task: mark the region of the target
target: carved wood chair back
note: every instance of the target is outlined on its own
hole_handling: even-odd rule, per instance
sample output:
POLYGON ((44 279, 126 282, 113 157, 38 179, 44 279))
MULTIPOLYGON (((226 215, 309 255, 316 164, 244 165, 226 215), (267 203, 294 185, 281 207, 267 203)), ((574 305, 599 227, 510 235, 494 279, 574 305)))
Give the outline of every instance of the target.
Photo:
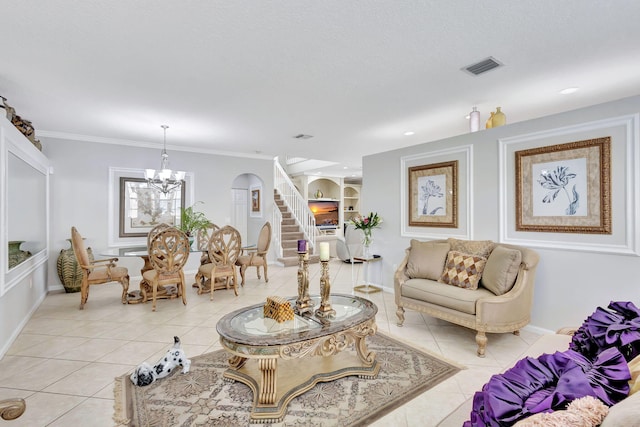
POLYGON ((153 268, 159 273, 168 275, 176 273, 182 269, 187 262, 190 250, 190 245, 189 240, 186 234, 176 228, 168 226, 154 233, 152 238, 148 247, 149 260, 153 268))
POLYGON ((208 253, 210 262, 217 265, 234 265, 241 251, 241 236, 238 230, 231 226, 227 225, 214 232, 209 240, 208 253))
POLYGON ((165 223, 161 223, 150 230, 147 236, 147 247, 150 247, 151 243, 152 240, 155 235, 161 231, 171 227, 170 225, 165 223))
POLYGON ((208 251, 209 240, 214 232, 220 229, 220 227, 213 223, 209 223, 206 228, 200 229, 197 232, 196 245, 197 243, 197 249, 204 252, 208 251))

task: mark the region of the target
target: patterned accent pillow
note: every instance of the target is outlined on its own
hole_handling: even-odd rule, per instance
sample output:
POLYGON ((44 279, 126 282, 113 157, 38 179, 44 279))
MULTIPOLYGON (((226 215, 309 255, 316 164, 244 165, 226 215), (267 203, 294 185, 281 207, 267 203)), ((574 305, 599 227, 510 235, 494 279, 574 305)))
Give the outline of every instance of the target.
POLYGON ((480 241, 478 240, 461 240, 453 238, 449 238, 448 240, 450 247, 452 251, 457 251, 468 254, 480 256, 481 257, 488 258, 490 254, 496 245, 493 241, 489 240, 480 241))
POLYGON ((483 257, 467 254, 452 250, 448 253, 447 260, 445 264, 445 268, 439 280, 439 282, 472 290, 477 289, 487 260, 483 257))

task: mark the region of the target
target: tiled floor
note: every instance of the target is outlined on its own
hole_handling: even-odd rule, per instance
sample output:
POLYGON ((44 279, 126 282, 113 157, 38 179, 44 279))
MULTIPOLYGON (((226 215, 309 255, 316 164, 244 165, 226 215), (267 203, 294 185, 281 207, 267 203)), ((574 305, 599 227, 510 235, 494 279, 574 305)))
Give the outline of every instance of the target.
MULTIPOLYGON (((270 282, 266 284, 255 277, 255 268, 248 271, 246 284, 235 298, 232 290, 216 291, 212 302, 207 295, 197 295, 194 288, 188 287, 188 304, 184 307, 180 300, 159 300, 157 312, 151 312, 151 305, 122 305, 119 301, 121 288, 117 283, 92 287, 85 311, 78 310, 80 294, 52 294, 46 298, 0 363, 0 398, 23 397, 28 402, 25 414, 17 420, 0 424, 35 427, 40 426, 113 426, 113 378, 126 373, 145 360, 154 364, 171 344, 174 335, 180 336, 187 355, 192 356, 220 349, 215 325, 226 312, 264 301, 267 295, 294 296, 297 292, 297 267, 270 266, 269 270, 270 282)), ((376 422, 374 426, 433 426, 481 387, 491 375, 505 369, 539 337, 523 329, 520 336, 509 334, 490 334, 486 358, 477 358, 473 331, 407 310, 405 326, 397 327, 392 293, 375 293, 368 296, 378 307, 377 323, 379 330, 464 365, 466 369, 376 422)), ((351 265, 332 260, 330 266, 332 292, 351 293, 352 285, 351 265)), ((319 293, 319 264, 310 265, 311 294, 319 293)), ((355 277, 360 275, 360 267, 355 266, 355 277)), ((132 280, 131 289, 137 288, 137 280, 132 280)))

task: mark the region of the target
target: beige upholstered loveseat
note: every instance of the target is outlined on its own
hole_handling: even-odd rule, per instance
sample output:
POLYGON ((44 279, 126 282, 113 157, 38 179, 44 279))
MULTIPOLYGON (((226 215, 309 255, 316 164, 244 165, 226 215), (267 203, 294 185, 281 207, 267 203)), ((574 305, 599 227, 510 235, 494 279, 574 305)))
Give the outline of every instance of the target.
POLYGON ((413 240, 394 276, 395 301, 397 306, 398 326, 403 325, 405 309, 410 309, 475 330, 478 356, 484 357, 487 340, 486 333, 499 333, 512 332, 518 335, 520 329, 529 323, 532 304, 535 272, 539 257, 535 251, 515 245, 499 244, 489 241, 471 241, 448 239, 423 242, 413 240))

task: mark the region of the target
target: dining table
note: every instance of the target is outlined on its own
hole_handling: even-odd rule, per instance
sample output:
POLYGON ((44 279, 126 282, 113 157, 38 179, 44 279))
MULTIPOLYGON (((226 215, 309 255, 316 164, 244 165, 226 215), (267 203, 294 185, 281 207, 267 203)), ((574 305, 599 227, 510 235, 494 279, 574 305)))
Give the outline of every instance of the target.
MULTIPOLYGON (((133 304, 144 303, 151 300, 151 296, 153 291, 151 284, 144 279, 144 272, 154 269, 149 260, 148 250, 146 246, 134 246, 130 247, 120 247, 108 249, 99 254, 103 256, 119 258, 120 257, 138 257, 142 259, 144 263, 141 269, 141 280, 139 286, 139 290, 128 291, 126 301, 129 304, 133 304)), ((179 297, 178 290, 176 285, 159 285, 157 292, 157 299, 171 299, 179 297)), ((200 251, 191 249, 192 252, 200 251)))

